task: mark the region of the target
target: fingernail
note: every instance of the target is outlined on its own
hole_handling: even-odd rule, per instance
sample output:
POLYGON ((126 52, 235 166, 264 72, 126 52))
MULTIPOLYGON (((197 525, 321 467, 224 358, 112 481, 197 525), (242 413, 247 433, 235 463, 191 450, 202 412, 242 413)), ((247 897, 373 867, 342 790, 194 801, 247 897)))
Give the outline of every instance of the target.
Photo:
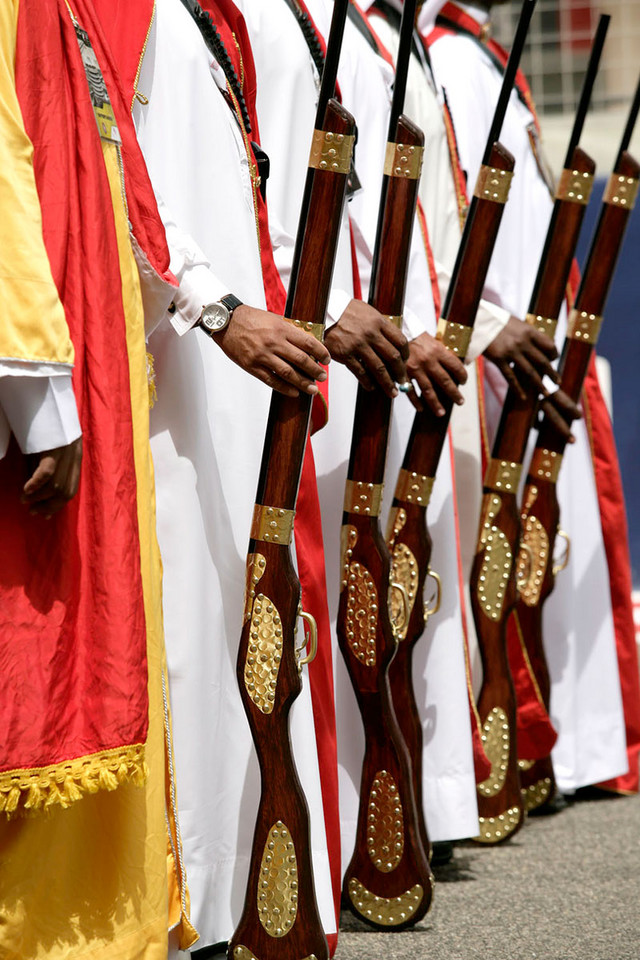
POLYGON ((326 371, 321 371, 318 375, 316 379, 321 382, 325 381, 327 379, 327 375, 326 371))
POLYGON ((391 395, 391 396, 394 400, 399 394, 399 391, 394 387, 392 390, 391 395))
POLYGON ((444 416, 445 412, 444 408, 440 407, 437 412, 437 416, 440 417, 444 416))
POLYGON ((465 403, 465 399, 461 397, 460 398, 456 400, 457 405, 461 406, 465 403))

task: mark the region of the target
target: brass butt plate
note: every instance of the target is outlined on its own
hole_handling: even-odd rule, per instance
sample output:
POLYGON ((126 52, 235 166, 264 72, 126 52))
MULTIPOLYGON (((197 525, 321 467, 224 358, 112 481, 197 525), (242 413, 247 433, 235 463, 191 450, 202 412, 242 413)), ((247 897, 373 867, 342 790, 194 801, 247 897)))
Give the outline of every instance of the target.
POLYGON ((500 842, 510 835, 519 825, 521 814, 521 807, 515 806, 506 810, 504 814, 501 814, 496 817, 479 818, 480 834, 474 838, 477 842, 490 844, 500 842))
POLYGON ((360 481, 347 480, 345 488, 344 511, 353 514, 373 517, 377 517, 380 513, 384 484, 377 484, 360 481))
POLYGON ((594 346, 597 342, 603 318, 600 316, 584 311, 573 309, 570 313, 568 321, 567 333, 567 337, 576 340, 587 343, 594 346))
POLYGON ((309 166, 318 170, 346 175, 350 172, 353 149, 355 141, 355 136, 319 130, 314 130, 309 162, 309 166))
POLYGON ((540 332, 548 336, 552 339, 554 338, 558 322, 557 318, 550 318, 528 313, 525 318, 525 322, 540 332))
POLYGON ((444 318, 440 318, 437 325, 436 338, 440 340, 446 347, 462 360, 465 358, 468 349, 472 334, 472 328, 468 326, 449 321, 444 318))
POLYGON ((608 182, 603 198, 604 202, 628 210, 632 210, 635 204, 637 196, 639 183, 638 179, 624 176, 616 174, 612 174, 608 182))
POLYGON ((295 511, 266 505, 255 504, 250 534, 251 540, 273 543, 286 546, 290 544, 292 536, 295 511))
POLYGON ((488 464, 484 482, 484 486, 489 489, 503 492, 513 493, 517 492, 522 469, 522 465, 519 463, 495 459, 491 459, 488 464))
POLYGON ((551 451, 545 448, 535 448, 529 469, 529 475, 536 480, 543 480, 549 483, 556 483, 558 478, 563 456, 555 451, 551 451))
POLYGON ((423 146, 407 145, 401 143, 387 142, 385 155, 384 170, 384 175, 391 177, 416 180, 420 179, 424 150, 423 146))
POLYGON ((356 878, 350 878, 349 883, 349 896, 354 909, 364 918, 376 924, 387 927, 399 926, 407 922, 414 915, 421 905, 424 895, 422 884, 417 884, 397 897, 393 898, 386 898, 380 897, 370 891, 356 878))
POLYGON ((551 779, 546 777, 522 789, 523 804, 526 811, 530 811, 536 809, 544 804, 549 798, 551 791, 551 779))
POLYGON ((426 507, 429 502, 435 480, 435 478, 422 475, 412 471, 401 469, 399 473, 394 496, 396 500, 403 502, 412 503, 426 507))
POLYGON ((583 205, 587 205, 590 198, 593 186, 594 178, 593 174, 568 169, 564 169, 561 174, 556 192, 555 200, 567 201, 583 205))
POLYGON ((503 170, 486 165, 482 165, 480 169, 476 183, 474 195, 480 199, 489 200, 496 203, 505 204, 508 198, 510 188, 513 176, 513 172, 503 170))
MULTIPOLYGON (((243 945, 239 944, 233 949, 233 960, 259 960, 259 958, 248 948, 243 945)), ((302 959, 304 960, 317 960, 316 955, 312 954, 302 959)))

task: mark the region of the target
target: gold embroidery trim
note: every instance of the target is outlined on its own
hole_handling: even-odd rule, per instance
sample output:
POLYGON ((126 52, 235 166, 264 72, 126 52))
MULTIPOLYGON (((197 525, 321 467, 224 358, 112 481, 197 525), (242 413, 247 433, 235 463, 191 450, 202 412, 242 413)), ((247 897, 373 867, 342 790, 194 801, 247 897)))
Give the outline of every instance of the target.
POLYGON ((505 204, 508 198, 510 188, 513 176, 512 172, 488 166, 483 164, 480 169, 476 183, 474 194, 477 198, 491 201, 496 203, 505 204))
POLYGON ((312 336, 317 340, 321 342, 323 341, 324 331, 324 324, 320 323, 314 323, 310 321, 302 321, 286 317, 282 318, 312 336))
POLYGON ((567 169, 563 169, 560 177, 555 196, 555 200, 567 201, 584 205, 588 204, 591 194, 593 186, 594 178, 593 174, 567 169))
POLYGON ((550 318, 528 313, 525 318, 525 322, 529 325, 533 327, 539 332, 548 336, 552 339, 554 338, 558 322, 557 318, 550 318))
POLYGON ((529 474, 535 479, 553 483, 557 482, 562 461, 562 455, 554 451, 551 451, 545 448, 535 448, 529 469, 529 474))
POLYGON ((512 493, 516 493, 519 483, 523 464, 496 459, 491 459, 487 467, 484 483, 485 487, 492 490, 501 491, 512 493))
POLYGON ((384 485, 357 481, 347 480, 345 490, 344 511, 348 513, 363 515, 374 517, 378 516, 380 512, 384 485))
POLYGON ((604 202, 616 206, 629 210, 633 209, 637 197, 639 181, 635 178, 612 174, 607 184, 603 198, 604 202))
POLYGON ((252 540, 288 545, 291 541, 295 514, 294 510, 255 504, 250 534, 252 540))
POLYGON ((391 177, 420 180, 424 151, 424 147, 392 142, 387 142, 384 165, 384 175, 391 177))
POLYGON ((593 345, 597 342, 603 318, 597 315, 583 311, 572 309, 569 316, 567 332, 567 337, 593 345))
POLYGON ((430 499, 435 479, 434 477, 429 477, 413 472, 401 469, 399 474, 395 492, 395 499, 403 502, 414 503, 426 507, 430 499))
POLYGON ((350 171, 353 149, 355 141, 355 136, 320 130, 314 130, 309 162, 309 166, 315 169, 347 175, 350 171))
POLYGON ((472 328, 468 326, 449 321, 444 318, 440 318, 438 322, 436 336, 441 342, 457 356, 461 359, 465 358, 472 335, 472 328))

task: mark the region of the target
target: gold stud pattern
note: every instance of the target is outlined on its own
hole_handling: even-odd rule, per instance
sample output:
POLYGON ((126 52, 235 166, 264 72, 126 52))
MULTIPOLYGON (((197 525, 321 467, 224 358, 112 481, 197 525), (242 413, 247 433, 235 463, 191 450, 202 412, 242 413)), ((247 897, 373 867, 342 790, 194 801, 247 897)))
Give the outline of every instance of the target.
POLYGON ((522 465, 520 463, 496 459, 491 459, 488 463, 484 482, 484 486, 489 489, 501 492, 516 493, 518 488, 522 469, 522 465))
POLYGON ((393 547, 389 594, 390 619, 394 625, 394 632, 397 640, 402 642, 406 637, 410 618, 417 592, 418 578, 418 566, 415 556, 409 547, 402 542, 393 547), (406 592, 407 601, 406 606, 400 590, 393 584, 400 584, 406 592))
POLYGON ((536 809, 544 804, 550 796, 551 790, 551 779, 546 777, 522 789, 522 795, 524 808, 527 812, 536 809))
POLYGON ((292 536, 295 510, 255 504, 250 534, 250 538, 256 541, 270 542, 282 545, 290 544, 292 536))
POLYGON ((444 318, 440 318, 437 325, 436 338, 442 342, 453 353, 462 360, 465 359, 471 338, 472 334, 472 327, 448 321, 444 318))
POLYGON ((253 605, 244 673, 244 679, 246 690, 253 702, 263 714, 268 715, 273 711, 275 700, 278 675, 282 657, 283 635, 281 618, 273 602, 263 594, 258 594, 253 605))
POLYGON ((420 180, 424 150, 423 146, 411 145, 405 145, 401 143, 387 142, 385 155, 384 170, 384 175, 397 178, 420 180))
POLYGON ((637 179, 616 174, 612 174, 607 184, 603 199, 606 203, 629 210, 633 209, 637 197, 639 180, 637 179))
POLYGON ((483 518, 480 535, 480 544, 484 549, 477 589, 478 600, 483 614, 495 622, 500 619, 513 560, 513 555, 506 536, 492 521, 501 509, 501 498, 495 494, 485 494, 483 501, 483 518))
POLYGON ((579 341, 592 345, 597 343, 598 338, 603 319, 602 316, 596 315, 583 310, 572 309, 569 315, 567 326, 567 337, 579 341))
POLYGON ((257 905, 260 922, 267 934, 275 938, 281 938, 289 932, 296 920, 298 897, 297 860, 293 841, 290 832, 284 823, 279 820, 271 827, 265 845, 261 862, 257 898, 257 905))
POLYGON ((401 507, 392 507, 390 511, 387 534, 387 544, 390 550, 391 550, 397 537, 406 524, 407 518, 407 513, 405 509, 401 507))
POLYGON ((346 623, 347 640, 352 654, 363 664, 370 667, 376 666, 376 633, 378 618, 378 596, 375 583, 369 571, 360 563, 350 563, 348 570, 348 593, 346 623))
POLYGON ((353 149, 356 138, 352 135, 346 135, 329 131, 314 130, 309 162, 309 166, 318 170, 347 175, 350 171, 353 149))
POLYGON ((261 553, 250 553, 247 558, 245 591, 244 612, 243 623, 250 619, 253 608, 253 604, 255 597, 256 587, 266 570, 266 559, 261 553))
POLYGON ((358 532, 355 526, 349 525, 343 525, 341 528, 341 567, 342 575, 340 589, 341 593, 347 585, 349 573, 349 567, 353 553, 353 551, 358 539, 358 532))
POLYGON ((557 318, 549 318, 529 313, 525 316, 525 322, 536 329, 537 331, 546 335, 552 339, 554 338, 558 322, 557 318))
POLYGON ((518 767, 520 771, 526 772, 534 766, 535 762, 534 760, 518 759, 518 767))
POLYGON ((478 174, 474 194, 477 198, 503 204, 507 201, 513 176, 513 172, 499 169, 486 165, 482 165, 478 174))
POLYGON ((488 778, 476 785, 478 792, 483 796, 489 798, 498 794, 503 787, 507 776, 510 742, 510 733, 508 719, 505 711, 497 705, 489 713, 483 724, 481 737, 484 750, 487 757, 491 764, 491 772, 488 778))
POLYGON ((403 502, 411 503, 426 507, 430 500, 435 478, 422 475, 414 472, 401 469, 399 473, 394 496, 396 500, 403 502))
POLYGON ((549 483, 556 483, 558 478, 562 460, 562 454, 543 448, 536 448, 534 450, 529 468, 529 475, 536 480, 543 480, 549 483))
POLYGON ((320 323, 314 323, 310 321, 302 321, 285 317, 285 320, 312 336, 319 341, 322 342, 324 334, 324 324, 320 323))
POLYGON ((555 199, 563 201, 567 201, 583 205, 588 204, 592 191, 594 180, 593 174, 564 168, 561 174, 556 192, 555 199))
POLYGON ((522 516, 521 549, 518 555, 516 570, 517 586, 520 598, 529 607, 536 606, 539 602, 549 557, 549 542, 547 533, 542 523, 534 515, 522 516))
MULTIPOLYGON (((233 954, 234 960, 258 960, 254 953, 243 945, 237 945, 234 949, 233 954)), ((312 954, 303 959, 306 960, 317 960, 316 955, 312 954)))
POLYGON ((369 797, 367 827, 367 846, 369 855, 376 869, 383 873, 389 873, 396 869, 402 858, 404 850, 404 825, 403 812, 397 785, 392 775, 383 769, 377 773, 372 785, 369 797))
POLYGON ((422 885, 417 884, 396 898, 386 898, 380 897, 371 892, 357 878, 350 878, 349 883, 349 897, 354 907, 359 914, 377 924, 390 927, 401 925, 408 921, 418 909, 423 900, 424 892, 422 885))
POLYGON ((501 841, 514 831, 518 827, 521 816, 521 808, 516 805, 496 817, 479 817, 480 834, 474 839, 478 842, 487 843, 495 843, 501 841))
POLYGON ((379 515, 381 506, 383 490, 383 484, 376 484, 367 482, 347 480, 345 488, 344 511, 349 513, 374 517, 379 515))

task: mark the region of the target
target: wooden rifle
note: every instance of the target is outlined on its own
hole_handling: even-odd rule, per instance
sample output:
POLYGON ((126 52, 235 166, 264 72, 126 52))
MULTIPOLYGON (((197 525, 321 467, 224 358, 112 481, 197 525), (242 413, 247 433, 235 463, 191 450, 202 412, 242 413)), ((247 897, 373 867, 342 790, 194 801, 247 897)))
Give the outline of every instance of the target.
MULTIPOLYGON (((568 564, 569 538, 559 527, 559 509, 556 486, 566 442, 546 416, 542 422, 528 472, 522 500, 522 543, 517 559, 518 600, 515 612, 519 632, 547 710, 550 699, 550 679, 543 643, 542 617, 544 604, 554 588, 556 575, 568 564), (557 536, 564 538, 567 544, 564 556, 558 563, 554 558, 557 536)), ((560 363, 560 387, 575 403, 579 402, 589 363, 596 344, 605 304, 629 217, 636 197, 640 166, 627 151, 640 107, 640 82, 631 109, 613 171, 606 187, 600 214, 576 300, 568 319, 568 328, 560 363)), ((547 756, 526 764, 527 769, 522 771, 523 786, 534 796, 543 796, 554 787, 552 760, 547 756)))
MULTIPOLYGON (((273 392, 248 550, 244 621, 237 662, 237 677, 260 766, 261 792, 242 917, 229 945, 229 957, 235 960, 328 960, 328 948, 318 912, 313 879, 308 809, 295 766, 289 734, 289 711, 301 688, 301 667, 314 656, 317 637, 314 619, 300 610, 300 585, 290 554, 294 515, 311 412, 311 397, 302 393, 294 399, 273 392), (294 645, 300 615, 309 623, 310 655, 294 645)), ((333 97, 348 1, 336 0, 325 62, 286 307, 286 316, 316 337, 322 336, 347 179, 355 136, 355 121, 333 97)))
MULTIPOLYGON (((431 544, 426 514, 438 464, 446 439, 453 401, 439 391, 439 399, 446 412, 440 418, 427 408, 416 414, 396 487, 388 528, 387 540, 393 556, 392 582, 401 584, 409 598, 408 609, 403 612, 402 594, 392 590, 392 607, 396 622, 398 650, 389 670, 394 707, 412 758, 415 794, 422 797, 422 728, 413 690, 412 673, 412 653, 424 631, 428 617, 438 608, 440 588, 439 578, 430 570, 431 544), (416 602, 423 594, 428 575, 436 578, 437 590, 433 603, 416 602)), ((535 1, 524 4, 472 199, 438 328, 437 337, 461 359, 465 358, 514 167, 514 158, 498 141, 535 1)), ((522 815, 518 809, 515 826, 522 815)))
MULTIPOLYGON (((417 922, 428 910, 432 895, 432 876, 429 865, 426 832, 413 795, 410 759, 393 711, 387 674, 396 643, 388 606, 390 561, 379 522, 392 400, 378 386, 371 392, 358 387, 341 533, 342 575, 337 623, 338 640, 354 688, 365 730, 365 749, 360 788, 360 802, 354 851, 343 880, 343 895, 352 912, 374 926, 385 929, 401 929, 417 922)), ((391 111, 368 302, 397 325, 401 326, 411 239, 415 217, 424 141, 423 133, 401 113, 405 95, 417 0, 405 0, 391 111)))
MULTIPOLYGON (((524 399, 512 385, 506 395, 483 485, 483 499, 477 543, 470 581, 472 607, 481 658, 485 669, 479 704, 485 749, 492 766, 491 776, 477 786, 485 811, 480 837, 489 843, 505 839, 513 822, 507 815, 501 826, 495 819, 515 805, 519 790, 517 755, 512 739, 517 735, 512 715, 505 710, 505 703, 511 703, 511 676, 504 653, 507 649, 507 624, 517 601, 516 566, 520 536, 520 512, 517 498, 523 460, 538 406, 538 392, 533 387, 524 399)), ((553 339, 566 290, 578 238, 593 184, 595 163, 578 147, 610 18, 602 16, 597 30, 568 149, 525 322, 553 339)), ((525 810, 551 794, 552 780, 547 775, 534 790, 520 782, 525 810)), ((520 778, 527 773, 526 764, 520 764, 520 778)))

